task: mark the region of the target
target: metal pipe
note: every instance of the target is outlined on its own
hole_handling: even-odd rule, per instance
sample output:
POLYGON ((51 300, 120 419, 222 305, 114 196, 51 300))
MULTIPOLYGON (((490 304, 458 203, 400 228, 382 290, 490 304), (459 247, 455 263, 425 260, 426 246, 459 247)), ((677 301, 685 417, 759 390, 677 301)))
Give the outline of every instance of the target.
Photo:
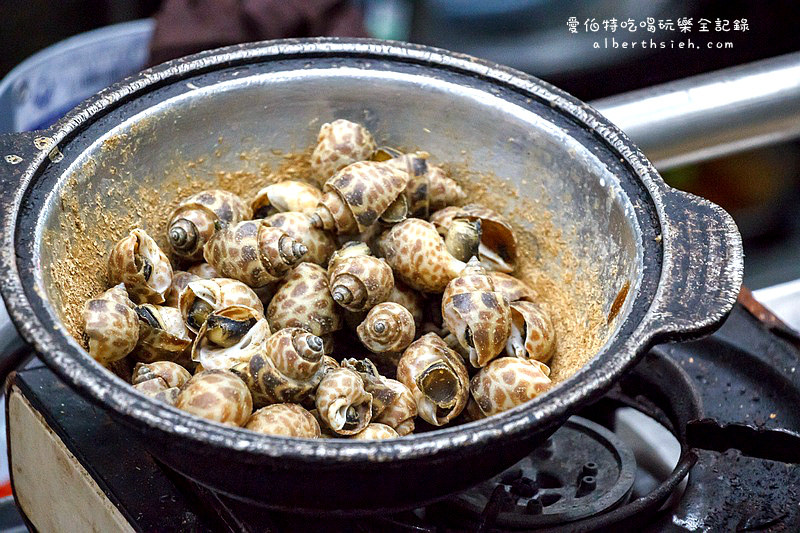
POLYGON ((800 52, 700 75, 595 101, 591 104, 623 130, 642 150, 661 171, 684 164, 706 160, 739 151, 800 137, 800 52))

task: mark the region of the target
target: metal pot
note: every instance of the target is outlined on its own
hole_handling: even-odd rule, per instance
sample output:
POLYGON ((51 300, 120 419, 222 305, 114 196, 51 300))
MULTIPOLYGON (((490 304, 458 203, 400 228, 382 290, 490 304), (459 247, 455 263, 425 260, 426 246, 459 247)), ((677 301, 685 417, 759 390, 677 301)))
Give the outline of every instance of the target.
MULTIPOLYGON (((174 470, 212 488, 252 502, 295 511, 359 513, 412 507, 462 489, 507 468, 535 447, 575 411, 603 394, 653 343, 699 336, 717 327, 731 309, 742 280, 741 240, 732 219, 718 206, 667 187, 650 164, 626 136, 586 104, 533 77, 477 59, 422 46, 366 40, 312 39, 247 44, 208 52, 163 64, 111 87, 83 103, 48 130, 0 137, 1 246, 2 293, 10 314, 23 337, 66 382, 141 435, 153 456, 174 470), (357 120, 398 146, 423 146, 444 161, 465 161, 475 172, 492 172, 519 193, 503 210, 531 204, 546 212, 576 258, 572 279, 594 273, 602 284, 576 301, 576 314, 592 299, 610 311, 626 282, 630 287, 617 316, 606 328, 607 341, 579 371, 534 401, 489 419, 390 441, 307 440, 270 437, 212 423, 147 399, 94 362, 67 330, 80 279, 104 277, 95 272, 113 241, 104 223, 167 215, 140 210, 136 200, 144 190, 158 190, 166 203, 179 193, 169 182, 177 171, 211 184, 218 169, 252 171, 262 162, 247 158, 248 149, 308 147, 320 123, 338 116, 357 120), (75 281, 55 275, 88 234, 94 262, 71 271, 75 281)), ((570 284, 556 257, 541 267, 570 284)))

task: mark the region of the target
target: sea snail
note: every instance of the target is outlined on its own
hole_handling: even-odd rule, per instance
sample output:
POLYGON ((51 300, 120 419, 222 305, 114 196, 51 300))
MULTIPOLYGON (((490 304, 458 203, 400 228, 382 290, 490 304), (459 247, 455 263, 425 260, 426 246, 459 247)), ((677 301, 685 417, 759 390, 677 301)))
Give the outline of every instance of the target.
POLYGON ((149 380, 158 378, 163 379, 168 387, 181 387, 191 378, 191 374, 182 366, 172 362, 166 361, 158 361, 151 363, 137 363, 132 374, 131 383, 135 385, 149 380))
POLYGON ((492 361, 472 378, 470 388, 473 397, 481 413, 485 416, 490 416, 512 408, 534 398, 549 387, 551 382, 549 378, 549 368, 544 364, 534 360, 527 360, 514 357, 502 357, 492 361))
POLYGON ((551 321, 548 315, 532 302, 518 301, 510 304, 512 322, 510 335, 507 342, 506 351, 509 356, 514 356, 546 363, 550 360, 554 352, 556 335, 551 321))
POLYGON ((377 246, 381 256, 385 259, 398 278, 414 289, 426 292, 442 292, 450 280, 459 275, 465 264, 450 254, 445 247, 445 243, 432 224, 421 219, 409 218, 395 225, 379 238, 377 246))
POLYGON ((243 426, 251 415, 253 406, 250 392, 244 382, 235 374, 226 370, 205 370, 193 376, 182 388, 175 403, 176 407, 195 415, 224 424, 236 426, 243 426))
POLYGON ((263 305, 253 290, 245 284, 235 280, 224 278, 216 278, 207 280, 198 280, 190 282, 179 296, 179 308, 184 321, 190 331, 197 333, 207 318, 214 310, 233 305, 243 305, 254 309, 263 314, 263 305))
POLYGON ((227 370, 242 362, 248 362, 253 356, 262 352, 271 333, 268 323, 261 312, 247 306, 233 305, 216 310, 210 313, 197 335, 192 346, 192 360, 201 364, 205 370, 218 369, 227 370))
POLYGON ((243 220, 252 218, 252 210, 240 197, 233 193, 224 190, 212 189, 199 192, 182 201, 169 217, 167 235, 170 246, 175 254, 184 260, 202 261, 204 246, 219 227, 235 224, 243 220))
POLYGON ((307 214, 296 212, 285 212, 272 215, 264 219, 267 224, 281 230, 294 239, 306 246, 307 252, 303 257, 304 261, 315 263, 319 265, 326 266, 331 255, 337 248, 336 242, 330 233, 311 225, 311 219, 307 214))
POLYGON ((312 226, 342 234, 363 232, 378 221, 378 219, 403 191, 409 180, 409 174, 384 162, 365 161, 352 164, 340 170, 327 181, 323 188, 323 196, 312 217, 312 226))
POLYGON ((173 271, 172 282, 169 288, 165 294, 165 300, 163 305, 177 308, 180 294, 191 281, 201 279, 203 278, 187 271, 178 271, 173 271))
POLYGON ((384 302, 373 307, 368 313, 365 319, 356 329, 359 338, 364 346, 374 353, 396 352, 403 351, 414 340, 415 332, 414 318, 408 310, 398 303, 384 302))
POLYGON ((383 382, 394 394, 393 399, 385 405, 383 409, 378 415, 373 418, 374 422, 385 424, 393 428, 399 435, 403 436, 412 433, 415 427, 414 419, 417 415, 417 405, 413 395, 408 387, 402 383, 396 380, 383 377, 383 382))
POLYGON ((134 304, 130 301, 123 285, 121 284, 109 289, 99 296, 89 300, 85 303, 83 311, 84 326, 84 338, 88 346, 89 354, 100 363, 105 365, 121 359, 128 355, 136 346, 139 335, 139 320, 134 308, 134 304))
POLYGON ((272 227, 262 220, 248 220, 228 227, 215 233, 204 247, 204 256, 207 262, 217 270, 220 276, 239 280, 251 287, 258 288, 283 278, 290 269, 302 260, 307 251, 307 247, 277 228, 272 227))
POLYGON ((290 403, 280 403, 266 406, 254 412, 246 423, 245 428, 257 432, 270 435, 307 438, 319 438, 321 433, 319 424, 311 413, 299 405, 290 403))
POLYGON ((160 249, 154 240, 143 230, 138 228, 131 231, 129 235, 118 242, 111 251, 108 262, 109 268, 109 279, 112 284, 124 283, 127 292, 131 300, 137 303, 164 303, 165 295, 172 282, 172 268, 167 257, 160 249))
POLYGON ((133 384, 133 388, 139 392, 158 401, 166 403, 170 405, 174 405, 180 392, 179 387, 170 387, 162 377, 156 377, 146 381, 133 384))
POLYGON ((169 361, 178 362, 185 359, 192 342, 189 332, 178 309, 171 307, 149 304, 141 304, 134 309, 139 318, 139 332, 138 349, 134 352, 135 358, 142 362, 151 363, 155 361, 169 361))
POLYGON ((391 149, 383 148, 377 151, 372 159, 381 160, 385 157, 392 156, 386 160, 389 164, 408 173, 410 177, 409 182, 401 196, 408 217, 427 218, 431 212, 441 209, 449 205, 457 204, 464 200, 466 196, 464 192, 455 180, 449 178, 441 168, 430 164, 426 159, 430 156, 425 152, 417 152, 405 154, 399 153, 391 149))
POLYGON ((459 276, 451 281, 447 286, 442 296, 442 314, 448 330, 455 335, 462 347, 469 351, 469 359, 472 366, 479 368, 484 366, 491 360, 499 355, 505 348, 511 332, 511 312, 509 303, 506 297, 495 290, 492 280, 486 275, 486 271, 478 261, 477 257, 473 257, 459 276))
POLYGON ((374 257, 366 244, 356 241, 350 241, 334 253, 330 260, 328 268, 329 286, 332 297, 336 303, 350 311, 365 311, 386 300, 390 295, 394 282, 392 270, 385 260, 374 257))
POLYGON ((322 197, 322 193, 317 187, 303 182, 291 180, 287 180, 269 185, 257 192, 251 204, 254 218, 266 218, 276 213, 287 212, 297 212, 309 214, 313 213, 322 197))
POLYGON ((353 163, 369 159, 376 147, 373 137, 365 127, 357 123, 342 119, 338 119, 330 123, 323 124, 319 132, 316 145, 311 156, 311 167, 314 174, 321 184, 341 169, 353 163))
POLYGON ((416 402, 419 416, 429 423, 438 426, 444 425, 460 414, 466 405, 469 394, 469 380, 467 371, 459 355, 448 347, 435 333, 429 333, 412 343, 403 354, 397 368, 397 379, 410 389, 416 402))
POLYGON ((317 389, 315 397, 315 405, 322 420, 331 430, 340 435, 352 435, 360 432, 369 424, 372 414, 372 395, 365 391, 362 379, 355 371, 345 368, 339 368, 330 371, 322 379, 317 389))
POLYGON ((288 327, 302 328, 317 336, 324 336, 341 329, 342 325, 339 306, 335 303, 329 289, 327 272, 319 265, 303 262, 293 268, 278 287, 267 308, 267 315, 271 328, 275 331, 288 327))
POLYGON ((360 440, 381 440, 385 439, 396 438, 400 436, 393 428, 387 425, 379 423, 370 423, 361 431, 353 435, 349 438, 360 440))

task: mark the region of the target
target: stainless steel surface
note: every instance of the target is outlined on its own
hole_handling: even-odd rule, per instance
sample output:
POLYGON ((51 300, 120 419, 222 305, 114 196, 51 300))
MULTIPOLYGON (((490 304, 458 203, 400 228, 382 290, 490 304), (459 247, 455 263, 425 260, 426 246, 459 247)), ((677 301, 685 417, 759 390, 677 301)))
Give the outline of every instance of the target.
POLYGON ((592 102, 594 106, 628 135, 660 170, 712 158, 793 138, 800 136, 800 52, 701 75, 592 102))

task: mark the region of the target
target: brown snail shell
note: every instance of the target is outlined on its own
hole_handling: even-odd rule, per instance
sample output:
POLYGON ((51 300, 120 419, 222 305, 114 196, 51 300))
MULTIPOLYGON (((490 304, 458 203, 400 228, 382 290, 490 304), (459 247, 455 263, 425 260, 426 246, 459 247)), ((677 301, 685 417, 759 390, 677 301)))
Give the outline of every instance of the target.
POLYGON ((192 273, 185 271, 173 271, 172 283, 165 294, 164 306, 177 307, 178 305, 180 294, 189 282, 200 279, 203 279, 192 273))
POLYGON ((273 334, 266 342, 264 349, 252 356, 248 361, 235 366, 234 370, 244 379, 251 391, 255 406, 286 402, 301 403, 311 395, 322 378, 322 374, 328 370, 324 357, 324 346, 321 338, 299 328, 284 328, 273 334))
POLYGON ((83 311, 84 327, 84 337, 88 346, 89 354, 101 364, 106 365, 125 358, 136 346, 139 334, 139 320, 134 308, 134 304, 130 301, 123 285, 119 284, 95 298, 89 300, 85 303, 83 311))
POLYGON ((429 163, 427 172, 429 195, 429 206, 430 212, 436 211, 448 206, 462 203, 466 198, 466 194, 456 181, 446 175, 445 171, 441 168, 429 163))
POLYGON ((409 434, 413 432, 415 427, 414 419, 417 415, 417 405, 413 395, 408 387, 395 379, 383 378, 385 385, 391 389, 395 394, 394 399, 386 405, 382 412, 374 418, 374 422, 385 424, 391 427, 401 436, 409 434))
POLYGON ((423 322, 424 316, 424 298, 421 293, 409 287, 399 280, 395 278, 393 287, 386 301, 396 303, 402 306, 410 312, 414 320, 415 327, 419 328, 423 322))
POLYGON ((323 183, 335 173, 341 169, 353 163, 369 159, 376 147, 374 139, 368 130, 362 125, 341 118, 330 123, 323 124, 319 132, 316 146, 311 156, 311 169, 321 184, 323 183))
POLYGON ((134 357, 141 362, 150 363, 157 361, 186 362, 186 357, 188 350, 192 343, 189 330, 187 329, 180 311, 176 308, 149 304, 141 304, 134 309, 139 318, 139 331, 138 350, 134 353, 134 357))
POLYGON ((193 376, 182 388, 175 403, 176 407, 195 415, 224 424, 236 426, 243 426, 251 416, 253 405, 251 395, 246 384, 235 373, 225 370, 206 370, 193 376))
POLYGON ((341 361, 341 367, 349 369, 357 373, 361 378, 364 383, 364 389, 372 395, 372 416, 373 418, 382 413, 385 408, 396 400, 397 392, 386 383, 386 378, 380 375, 374 363, 368 359, 362 359, 348 358, 341 361))
POLYGON ((257 192, 251 204, 254 218, 266 218, 276 213, 287 212, 298 212, 310 215, 314 212, 322 196, 322 192, 316 187, 307 183, 291 180, 285 180, 266 186, 257 192))
POLYGON ((144 395, 159 401, 172 405, 177 401, 177 397, 180 391, 179 387, 170 387, 162 377, 154 377, 156 378, 134 384, 133 388, 144 395))
POLYGON ((316 264, 303 262, 296 266, 285 278, 276 291, 267 309, 267 315, 271 328, 276 331, 288 327, 302 328, 320 337, 341 329, 342 325, 339 307, 335 303, 329 291, 327 272, 316 264))
POLYGON ((346 309, 355 312, 368 310, 387 299, 394 284, 392 270, 385 260, 374 257, 365 244, 353 241, 333 254, 328 267, 329 285, 331 294, 335 302, 346 309))
POLYGON ((363 430, 370 423, 372 408, 372 395, 365 391, 363 381, 357 373, 347 368, 339 368, 330 371, 322 379, 316 391, 315 402, 319 415, 327 427, 336 433, 342 435, 353 435, 363 430))
POLYGON ((172 282, 172 268, 167 257, 160 249, 154 240, 143 230, 138 228, 131 231, 129 235, 118 242, 111 251, 108 262, 109 268, 109 279, 112 284, 124 283, 127 292, 131 300, 137 303, 164 303, 165 295, 172 282))
POLYGON ((449 281, 457 276, 466 265, 454 257, 447 251, 443 240, 432 224, 420 219, 410 218, 395 225, 380 237, 377 245, 381 256, 384 257, 396 276, 413 289, 425 292, 442 292, 449 281))
POLYGON ((431 424, 438 426, 444 425, 460 414, 466 405, 469 394, 469 377, 460 356, 452 350, 434 333, 429 333, 412 343, 403 354, 397 367, 397 380, 409 388, 416 402, 419 416, 431 424))
POLYGON ((490 271, 486 273, 492 281, 496 291, 505 295, 509 302, 522 301, 536 301, 536 295, 531 287, 519 279, 502 272, 490 271))
POLYGON ((247 220, 219 231, 205 244, 204 253, 205 260, 218 271, 220 276, 235 279, 255 288, 261 287, 284 277, 289 270, 301 261, 307 251, 307 247, 279 229, 272 227, 262 220, 247 220))
POLYGON ((364 440, 378 440, 396 438, 400 436, 393 428, 387 425, 379 423, 370 423, 361 432, 352 435, 351 439, 364 440))
POLYGON ((505 349, 511 330, 511 312, 508 300, 504 295, 494 290, 493 283, 476 257, 473 257, 459 276, 451 281, 443 293, 442 302, 442 314, 448 330, 455 335, 462 347, 469 350, 469 362, 476 368, 483 367, 505 349))
POLYGON ((470 386, 471 392, 481 412, 487 417, 507 410, 531 400, 547 389, 551 382, 549 378, 549 368, 544 364, 534 360, 528 360, 515 357, 501 357, 491 362, 472 378, 470 386))
POLYGON ((192 360, 201 364, 205 370, 220 369, 227 370, 242 362, 248 362, 254 355, 263 352, 267 340, 271 333, 268 323, 261 312, 247 306, 233 305, 216 310, 209 314, 193 343, 191 352, 192 360))
POLYGON ((324 194, 312 217, 312 226, 342 234, 364 232, 367 228, 376 223, 378 219, 403 191, 409 180, 408 174, 386 163, 370 161, 365 161, 352 164, 340 170, 327 181, 323 188, 324 194))
POLYGON ((153 379, 159 378, 163 380, 167 387, 181 387, 191 378, 191 374, 183 367, 173 362, 165 361, 158 361, 151 363, 137 363, 132 374, 131 383, 134 385, 153 379))
POLYGON ((510 303, 512 321, 511 330, 506 347, 506 353, 510 356, 514 356, 546 363, 550 360, 554 352, 556 335, 551 321, 548 315, 532 302, 519 301, 510 303))
POLYGON ((185 260, 201 261, 203 257, 203 247, 214 234, 217 228, 235 224, 243 220, 252 218, 252 210, 240 197, 233 193, 217 189, 210 189, 195 194, 182 201, 169 217, 167 237, 170 246, 175 254, 185 260))
POLYGON ((408 217, 427 218, 431 212, 456 203, 463 201, 466 196, 464 192, 456 182, 447 176, 441 168, 431 164, 427 161, 429 154, 425 152, 417 152, 406 154, 398 154, 394 151, 388 152, 396 154, 391 158, 387 160, 388 163, 409 174, 410 180, 404 192, 405 203, 408 217))
POLYGON ((375 306, 370 310, 365 319, 357 328, 357 333, 361 342, 371 351, 377 353, 404 351, 414 339, 415 331, 414 318, 408 310, 399 304, 389 302, 385 302, 375 306))
POLYGON ((199 262, 201 263, 196 263, 188 268, 186 271, 202 279, 211 279, 220 277, 219 273, 214 267, 209 264, 205 262, 199 262))
POLYGON ((513 271, 516 265, 517 247, 513 229, 506 219, 496 212, 478 204, 471 204, 461 207, 450 206, 431 214, 430 221, 442 235, 446 235, 454 220, 480 220, 480 234, 479 258, 486 269, 509 273, 513 271))
POLYGON ((321 434, 319 424, 311 413, 299 405, 288 403, 281 403, 264 407, 254 412, 246 423, 245 428, 260 433, 271 435, 306 438, 319 438, 321 434))
POLYGON ((286 212, 272 215, 264 219, 267 224, 281 230, 294 239, 307 246, 307 252, 303 258, 304 261, 326 266, 331 255, 338 248, 335 239, 326 231, 312 226, 310 217, 304 213, 292 212, 286 212))
POLYGON ((250 307, 263 314, 263 306, 260 300, 253 290, 245 284, 235 280, 224 278, 216 278, 208 280, 198 280, 190 282, 182 292, 179 299, 179 306, 183 319, 189 330, 195 333, 199 331, 209 314, 218 309, 233 305, 242 305, 250 307))

